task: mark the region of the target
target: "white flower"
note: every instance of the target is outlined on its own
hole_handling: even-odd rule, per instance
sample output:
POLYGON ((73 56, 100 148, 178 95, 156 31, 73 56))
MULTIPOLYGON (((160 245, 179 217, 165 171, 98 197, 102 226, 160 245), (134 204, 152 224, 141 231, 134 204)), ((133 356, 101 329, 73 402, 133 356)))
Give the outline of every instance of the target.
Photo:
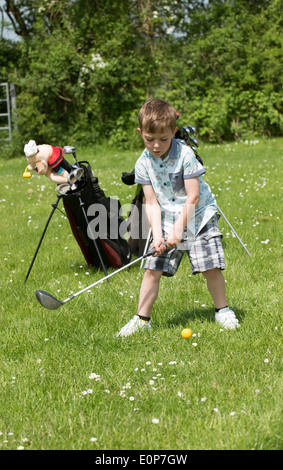
POLYGON ((130 401, 134 401, 135 399, 135 397, 131 396, 129 398, 130 401))
POLYGON ((95 437, 91 437, 90 440, 92 442, 96 442, 97 440, 97 438, 95 437))
POLYGON ((99 375, 95 373, 91 373, 89 377, 89 379, 100 379, 100 375, 99 375))
POLYGON ((154 385, 154 380, 150 380, 149 383, 150 385, 154 385))
POLYGON ((159 419, 155 418, 153 418, 152 421, 153 424, 158 424, 159 423, 159 419))

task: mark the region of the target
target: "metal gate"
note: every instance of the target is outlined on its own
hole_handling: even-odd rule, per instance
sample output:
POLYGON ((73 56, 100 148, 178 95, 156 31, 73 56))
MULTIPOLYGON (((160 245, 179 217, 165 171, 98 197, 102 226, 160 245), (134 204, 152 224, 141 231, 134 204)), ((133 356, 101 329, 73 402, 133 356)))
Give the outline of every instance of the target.
POLYGON ((2 132, 0 134, 0 140, 6 140, 11 141, 12 137, 11 118, 10 100, 9 95, 9 90, 8 83, 0 83, 0 131, 7 131, 5 133, 5 134, 9 133, 7 138, 2 138, 2 132))

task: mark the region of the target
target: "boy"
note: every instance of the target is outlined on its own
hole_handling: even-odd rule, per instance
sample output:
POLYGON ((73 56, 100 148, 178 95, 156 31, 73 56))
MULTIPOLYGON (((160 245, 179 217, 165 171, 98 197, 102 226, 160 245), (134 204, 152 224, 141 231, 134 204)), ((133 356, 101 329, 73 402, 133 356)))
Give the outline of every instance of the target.
POLYGON ((177 113, 173 106, 163 100, 153 99, 147 101, 142 107, 138 114, 139 124, 138 131, 144 141, 146 148, 137 161, 135 167, 135 182, 142 184, 146 203, 146 213, 151 226, 153 239, 152 246, 156 251, 156 255, 146 258, 144 278, 141 285, 138 312, 120 331, 116 336, 127 336, 142 328, 150 328, 150 317, 152 308, 158 294, 160 280, 162 275, 172 276, 176 273, 185 250, 189 257, 193 274, 202 273, 205 278, 215 306, 215 319, 224 329, 233 329, 238 327, 239 323, 233 311, 228 308, 225 293, 225 282, 222 272, 225 268, 224 252, 221 241, 222 235, 218 229, 216 201, 208 186, 202 179, 205 170, 197 160, 192 150, 175 139, 177 113), (177 248, 184 238, 189 240, 192 231, 191 243, 182 245, 182 250, 177 248))

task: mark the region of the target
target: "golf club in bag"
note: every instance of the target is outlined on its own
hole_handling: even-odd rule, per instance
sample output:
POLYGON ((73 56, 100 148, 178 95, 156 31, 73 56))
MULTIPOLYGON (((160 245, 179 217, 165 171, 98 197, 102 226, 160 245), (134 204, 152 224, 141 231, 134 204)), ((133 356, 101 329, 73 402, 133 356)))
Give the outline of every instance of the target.
POLYGON ((91 168, 88 162, 78 162, 75 151, 75 147, 69 146, 65 146, 63 152, 68 154, 72 153, 78 167, 83 170, 83 175, 74 187, 66 184, 57 186, 57 199, 56 203, 52 204, 53 208, 48 219, 36 250, 25 278, 27 280, 32 268, 51 219, 55 211, 58 207, 59 201, 63 198, 63 203, 68 220, 73 234, 88 265, 103 269, 106 276, 108 267, 120 268, 131 260, 131 251, 120 227, 124 223, 126 228, 126 222, 120 214, 120 202, 105 196, 104 191, 100 188, 97 178, 93 176, 91 168), (96 216, 96 213, 88 209, 95 204, 93 207, 100 207, 104 210, 103 214, 105 214, 103 237, 92 230, 92 222, 96 216), (110 231, 110 227, 112 222, 118 228, 115 232, 115 238, 110 231))
POLYGON ((62 301, 59 300, 50 294, 44 291, 40 290, 36 290, 36 297, 40 304, 45 308, 50 310, 54 310, 65 304, 69 301, 73 299, 81 294, 86 291, 101 283, 125 269, 147 257, 154 255, 156 250, 152 249, 145 254, 117 270, 111 273, 99 280, 86 287, 62 301))

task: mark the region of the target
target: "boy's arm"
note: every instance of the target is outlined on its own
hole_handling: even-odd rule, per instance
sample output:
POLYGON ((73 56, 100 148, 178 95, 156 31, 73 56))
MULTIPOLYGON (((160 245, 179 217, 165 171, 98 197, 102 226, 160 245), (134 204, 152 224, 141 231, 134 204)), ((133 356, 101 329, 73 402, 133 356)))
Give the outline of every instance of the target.
POLYGON ((161 213, 160 206, 155 195, 152 185, 143 185, 143 190, 145 198, 146 210, 146 214, 152 230, 153 239, 153 243, 152 248, 156 248, 156 255, 161 254, 165 251, 166 247, 163 245, 164 241, 161 225, 161 213))
POLYGON ((187 199, 185 204, 177 220, 174 225, 172 231, 168 235, 166 243, 169 248, 173 248, 182 241, 183 233, 195 210, 199 201, 199 180, 198 176, 193 178, 187 179, 184 180, 185 188, 187 195, 187 199))

